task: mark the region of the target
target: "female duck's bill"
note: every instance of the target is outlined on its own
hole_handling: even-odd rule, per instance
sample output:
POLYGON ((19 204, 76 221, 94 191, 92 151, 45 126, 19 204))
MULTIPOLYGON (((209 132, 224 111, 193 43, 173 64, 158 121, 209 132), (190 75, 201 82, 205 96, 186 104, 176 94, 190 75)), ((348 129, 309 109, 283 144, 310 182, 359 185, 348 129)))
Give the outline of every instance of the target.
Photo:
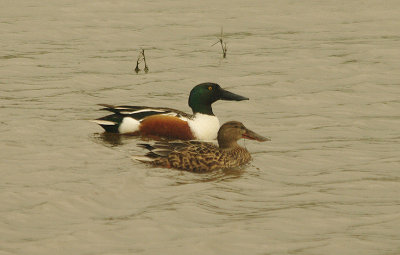
POLYGON ((258 134, 253 131, 246 128, 246 134, 245 132, 242 136, 242 138, 247 139, 259 141, 259 142, 270 141, 270 139, 262 136, 258 134))

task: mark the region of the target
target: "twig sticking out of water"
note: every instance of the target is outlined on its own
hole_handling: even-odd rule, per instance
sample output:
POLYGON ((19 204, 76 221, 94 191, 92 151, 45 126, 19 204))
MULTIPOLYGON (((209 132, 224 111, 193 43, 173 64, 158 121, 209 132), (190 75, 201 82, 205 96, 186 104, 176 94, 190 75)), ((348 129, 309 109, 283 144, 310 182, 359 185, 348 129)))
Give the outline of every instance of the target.
POLYGON ((218 43, 222 44, 221 45, 223 56, 223 58, 226 58, 227 48, 226 42, 223 41, 223 28, 221 28, 221 32, 220 37, 217 42, 212 45, 213 46, 217 44, 218 43))
POLYGON ((141 49, 141 50, 138 56, 135 69, 134 69, 136 73, 138 73, 142 70, 139 67, 139 63, 143 62, 141 61, 143 60, 145 65, 144 69, 145 73, 148 73, 149 69, 147 65, 146 58, 145 59, 144 49, 141 49))
POLYGON ((137 60, 135 69, 134 69, 137 74, 140 70, 139 65, 139 64, 141 61, 142 57, 142 53, 139 53, 137 60))
POLYGON ((138 60, 136 65, 135 69, 134 69, 136 73, 139 73, 140 69, 138 65, 139 65, 139 60, 138 60))
POLYGON ((147 65, 145 56, 144 51, 144 49, 142 49, 142 54, 145 65, 144 69, 145 73, 148 73, 149 69, 147 65))

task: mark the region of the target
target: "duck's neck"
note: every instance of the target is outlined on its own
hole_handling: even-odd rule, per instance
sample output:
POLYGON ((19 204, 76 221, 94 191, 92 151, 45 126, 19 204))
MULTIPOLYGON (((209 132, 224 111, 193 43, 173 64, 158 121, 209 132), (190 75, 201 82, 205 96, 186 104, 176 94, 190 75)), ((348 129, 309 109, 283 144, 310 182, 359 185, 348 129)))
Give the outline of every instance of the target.
POLYGON ((233 150, 238 148, 242 148, 241 147, 237 142, 237 141, 232 140, 228 141, 226 140, 218 139, 219 148, 223 150, 233 150))
POLYGON ((199 113, 214 116, 214 113, 213 113, 211 105, 204 105, 202 106, 194 107, 192 108, 193 114, 199 113))
POLYGON ((191 108, 193 112, 193 114, 200 113, 210 115, 214 115, 212 110, 211 103, 207 102, 205 102, 199 98, 194 97, 190 97, 189 100, 189 105, 191 108))

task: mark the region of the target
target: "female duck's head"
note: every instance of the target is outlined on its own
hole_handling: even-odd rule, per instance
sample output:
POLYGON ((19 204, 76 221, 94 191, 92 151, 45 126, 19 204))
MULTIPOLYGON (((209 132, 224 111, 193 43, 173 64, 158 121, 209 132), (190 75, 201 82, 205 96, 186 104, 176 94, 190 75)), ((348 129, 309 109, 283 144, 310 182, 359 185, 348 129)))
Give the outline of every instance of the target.
POLYGON ((242 138, 246 139, 255 140, 259 141, 260 142, 268 141, 269 139, 258 134, 246 128, 241 122, 235 121, 231 121, 224 123, 220 128, 218 132, 218 138, 217 136, 218 143, 220 148, 229 148, 237 146, 237 141, 242 138))

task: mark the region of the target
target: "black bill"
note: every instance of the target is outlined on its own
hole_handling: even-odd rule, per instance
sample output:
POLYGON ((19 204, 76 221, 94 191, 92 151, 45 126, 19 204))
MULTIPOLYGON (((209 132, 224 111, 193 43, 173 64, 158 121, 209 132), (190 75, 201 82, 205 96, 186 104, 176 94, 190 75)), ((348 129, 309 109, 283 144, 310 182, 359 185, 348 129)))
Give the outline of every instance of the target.
POLYGON ((220 99, 223 100, 236 101, 249 100, 249 98, 238 95, 228 91, 221 88, 220 91, 220 99))

